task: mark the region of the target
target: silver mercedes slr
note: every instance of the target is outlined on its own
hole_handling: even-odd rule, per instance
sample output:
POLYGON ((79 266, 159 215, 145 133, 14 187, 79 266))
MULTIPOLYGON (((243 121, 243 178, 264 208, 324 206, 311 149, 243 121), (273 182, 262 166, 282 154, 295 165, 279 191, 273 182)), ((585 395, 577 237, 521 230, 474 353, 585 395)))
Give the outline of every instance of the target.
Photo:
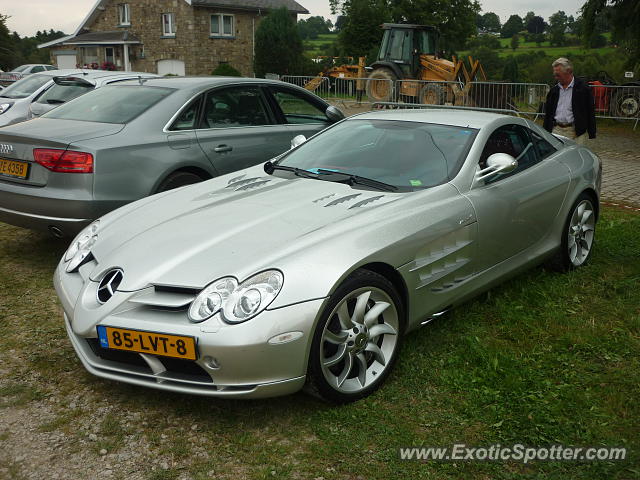
POLYGON ((263 164, 198 184, 148 197, 109 213, 87 227, 75 238, 56 269, 54 283, 62 304, 68 336, 86 370, 100 377, 164 390, 217 397, 258 398, 288 394, 303 389, 331 403, 350 402, 371 394, 386 380, 396 362, 404 335, 522 270, 545 261, 563 271, 582 266, 591 256, 599 207, 601 161, 590 150, 566 138, 553 136, 526 119, 471 111, 421 110, 371 112, 351 117, 308 139, 297 136, 290 151, 263 164))

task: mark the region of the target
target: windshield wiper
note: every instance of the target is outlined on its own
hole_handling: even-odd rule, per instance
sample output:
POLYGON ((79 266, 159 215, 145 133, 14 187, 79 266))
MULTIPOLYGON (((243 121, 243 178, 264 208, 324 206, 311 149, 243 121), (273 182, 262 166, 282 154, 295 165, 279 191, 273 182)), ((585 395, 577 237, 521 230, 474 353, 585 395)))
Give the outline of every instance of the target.
POLYGON ((351 186, 355 184, 366 186, 385 191, 397 191, 399 187, 372 179, 345 172, 331 170, 319 168, 315 170, 322 176, 320 179, 326 179, 327 181, 334 181, 340 183, 345 183, 351 186), (331 178, 321 178, 325 176, 331 177, 336 176, 342 177, 341 181, 337 179, 331 180, 331 178))
POLYGON ((291 172, 298 176, 306 178, 318 179, 319 176, 307 170, 294 167, 285 166, 273 163, 269 161, 264 164, 264 169, 266 173, 271 175, 275 170, 279 170, 291 172))

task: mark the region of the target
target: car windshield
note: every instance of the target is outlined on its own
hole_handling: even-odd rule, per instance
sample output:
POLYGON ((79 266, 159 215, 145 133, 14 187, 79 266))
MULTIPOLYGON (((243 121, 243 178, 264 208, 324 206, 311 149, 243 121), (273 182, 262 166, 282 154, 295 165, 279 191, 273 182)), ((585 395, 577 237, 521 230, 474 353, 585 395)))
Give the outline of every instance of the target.
POLYGON ((46 113, 43 117, 50 118, 119 124, 128 123, 174 91, 174 89, 167 88, 139 86, 107 86, 93 91, 46 113))
POLYGON ((15 99, 26 98, 52 79, 52 77, 48 75, 31 75, 18 81, 8 87, 1 92, 0 96, 15 99))
POLYGON ((408 191, 438 185, 447 181, 458 172, 478 130, 445 125, 406 121, 353 119, 345 121, 309 140, 282 158, 278 164, 310 171, 316 173, 326 170, 354 174, 398 187, 398 191, 408 191))
POLYGON ((83 82, 81 83, 60 85, 55 84, 40 96, 36 103, 47 104, 57 104, 64 103, 80 96, 94 89, 94 86, 83 82))

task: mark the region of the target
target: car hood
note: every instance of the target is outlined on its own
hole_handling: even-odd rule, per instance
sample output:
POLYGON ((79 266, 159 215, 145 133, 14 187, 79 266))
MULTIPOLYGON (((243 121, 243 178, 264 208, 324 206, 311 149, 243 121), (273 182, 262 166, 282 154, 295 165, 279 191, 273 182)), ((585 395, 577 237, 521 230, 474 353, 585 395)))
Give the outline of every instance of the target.
POLYGON ((112 268, 121 268, 125 274, 119 290, 132 291, 144 288, 150 284, 200 288, 220 277, 228 275, 236 276, 241 281, 253 274, 267 268, 277 268, 281 257, 292 255, 292 248, 310 250, 315 242, 328 241, 356 227, 350 219, 412 195, 355 189, 343 184, 301 178, 287 179, 266 175, 260 166, 240 175, 223 177, 150 198, 115 211, 105 217, 92 252, 99 265, 91 274, 92 280, 98 280, 104 272, 112 268))
POLYGON ((0 138, 6 141, 12 141, 24 143, 27 140, 33 140, 45 144, 69 144, 94 138, 107 136, 115 134, 119 132, 124 128, 125 124, 114 124, 69 120, 42 118, 37 118, 30 121, 5 127, 0 130, 0 138))

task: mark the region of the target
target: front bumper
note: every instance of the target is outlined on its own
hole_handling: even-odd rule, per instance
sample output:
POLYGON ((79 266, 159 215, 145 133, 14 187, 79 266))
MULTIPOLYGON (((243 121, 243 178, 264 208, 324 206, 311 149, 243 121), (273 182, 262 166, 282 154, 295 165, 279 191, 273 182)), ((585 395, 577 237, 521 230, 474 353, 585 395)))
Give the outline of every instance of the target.
POLYGON ((254 319, 238 325, 227 325, 216 317, 199 324, 193 324, 186 320, 186 311, 164 311, 134 304, 140 295, 148 295, 151 287, 141 292, 118 292, 112 299, 116 307, 111 309, 108 302, 103 305, 91 304, 95 282, 79 280, 82 273, 68 274, 58 267, 53 282, 64 309, 67 333, 78 356, 87 370, 97 376, 136 385, 181 393, 230 398, 263 398, 289 394, 301 389, 305 382, 308 356, 316 319, 324 300, 314 300, 263 312, 254 319), (96 340, 96 325, 102 325, 197 337, 198 358, 195 362, 152 355, 103 349, 96 340), (299 338, 286 343, 272 344, 268 340, 288 332, 301 332, 299 338))

